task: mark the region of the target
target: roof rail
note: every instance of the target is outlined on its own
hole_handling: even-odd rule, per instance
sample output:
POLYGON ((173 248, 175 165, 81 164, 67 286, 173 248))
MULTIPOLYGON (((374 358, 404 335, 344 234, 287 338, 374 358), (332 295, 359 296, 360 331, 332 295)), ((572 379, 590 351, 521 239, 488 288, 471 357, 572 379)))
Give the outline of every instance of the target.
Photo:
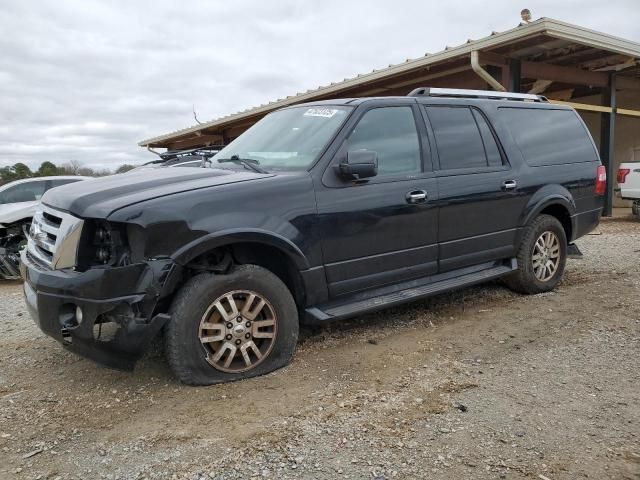
POLYGON ((421 87, 411 91, 407 96, 416 97, 426 96, 435 97, 450 97, 479 98, 505 100, 531 101, 534 102, 548 102, 547 98, 541 95, 517 93, 494 91, 463 89, 433 88, 431 87, 421 87))

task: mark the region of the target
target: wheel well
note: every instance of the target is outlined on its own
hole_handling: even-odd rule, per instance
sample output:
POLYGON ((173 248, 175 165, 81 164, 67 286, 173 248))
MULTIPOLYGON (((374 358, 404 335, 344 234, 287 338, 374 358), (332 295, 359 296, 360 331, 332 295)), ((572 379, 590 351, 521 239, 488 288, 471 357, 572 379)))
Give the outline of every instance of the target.
POLYGON ((545 207, 539 214, 544 214, 552 216, 559 220, 562 225, 566 235, 568 243, 571 241, 572 227, 571 222, 571 217, 568 210, 563 206, 559 204, 555 204, 545 207))
POLYGON ((201 255, 191 261, 186 267, 197 271, 208 270, 223 273, 234 265, 245 264, 251 264, 260 266, 270 271, 283 281, 291 293, 298 307, 304 306, 305 293, 301 277, 295 264, 285 253, 275 247, 256 242, 240 242, 216 248, 201 255))

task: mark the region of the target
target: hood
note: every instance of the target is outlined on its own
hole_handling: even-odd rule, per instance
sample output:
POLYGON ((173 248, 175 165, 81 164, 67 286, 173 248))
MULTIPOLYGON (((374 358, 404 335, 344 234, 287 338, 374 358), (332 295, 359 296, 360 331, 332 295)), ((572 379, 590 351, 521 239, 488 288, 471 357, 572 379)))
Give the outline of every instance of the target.
POLYGON ((33 217, 38 201, 32 201, 30 202, 24 202, 5 204, 0 204, 0 225, 7 225, 20 220, 33 217))
POLYGON ((165 196, 198 189, 204 189, 226 184, 248 181, 274 176, 245 171, 197 168, 167 168, 165 169, 148 169, 104 177, 89 181, 70 184, 53 189, 45 193, 42 199, 42 203, 83 218, 105 218, 118 209, 134 204, 165 196))

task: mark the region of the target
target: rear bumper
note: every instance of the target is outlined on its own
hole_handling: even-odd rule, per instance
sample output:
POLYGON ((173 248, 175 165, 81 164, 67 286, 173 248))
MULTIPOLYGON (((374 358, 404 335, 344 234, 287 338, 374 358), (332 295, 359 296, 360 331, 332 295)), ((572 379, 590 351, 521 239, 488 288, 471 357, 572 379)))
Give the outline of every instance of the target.
POLYGON ((131 370, 169 318, 167 315, 150 316, 159 297, 159 272, 166 272, 165 264, 171 265, 170 261, 156 261, 163 264, 136 264, 124 267, 104 269, 93 269, 83 272, 46 270, 35 263, 22 251, 20 268, 24 283, 24 295, 27 307, 35 322, 43 332, 59 341, 66 349, 106 366, 123 370, 131 370), (81 311, 81 318, 76 315, 76 311, 81 311))

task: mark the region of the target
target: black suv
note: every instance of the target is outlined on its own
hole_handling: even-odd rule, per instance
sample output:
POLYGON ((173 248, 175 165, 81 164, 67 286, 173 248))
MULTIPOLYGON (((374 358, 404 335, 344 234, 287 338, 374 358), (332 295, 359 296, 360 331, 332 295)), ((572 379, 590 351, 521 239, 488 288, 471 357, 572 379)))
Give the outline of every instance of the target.
POLYGON ((342 99, 288 107, 268 115, 212 158, 212 169, 154 169, 75 184, 47 192, 35 217, 28 245, 21 258, 26 302, 40 328, 72 351, 114 368, 131 369, 155 335, 164 335, 168 360, 179 380, 191 384, 210 384, 264 374, 287 364, 294 353, 300 322, 321 322, 340 319, 500 277, 516 291, 531 294, 552 290, 561 279, 570 243, 595 228, 601 215, 606 178, 593 141, 576 111, 534 95, 423 88, 405 97, 342 99))

